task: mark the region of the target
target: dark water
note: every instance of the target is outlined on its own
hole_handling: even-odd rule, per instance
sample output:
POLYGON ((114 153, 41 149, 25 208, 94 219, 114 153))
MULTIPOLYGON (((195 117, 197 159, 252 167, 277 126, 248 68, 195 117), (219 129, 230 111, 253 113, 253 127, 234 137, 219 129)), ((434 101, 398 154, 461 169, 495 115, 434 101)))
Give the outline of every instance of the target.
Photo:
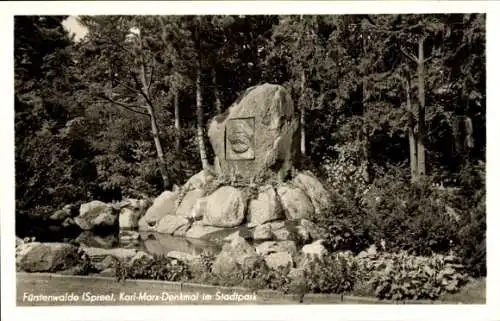
POLYGON ((46 222, 39 222, 35 225, 31 221, 29 226, 16 226, 16 235, 21 238, 30 237, 35 237, 35 240, 41 242, 59 242, 70 243, 92 247, 105 248, 109 249, 116 248, 130 248, 144 251, 156 255, 166 255, 172 251, 178 251, 196 255, 206 251, 214 254, 219 252, 221 248, 221 242, 217 241, 196 239, 192 239, 153 232, 141 232, 126 230, 88 231, 83 231, 76 227, 63 227, 56 225, 42 224, 46 222))

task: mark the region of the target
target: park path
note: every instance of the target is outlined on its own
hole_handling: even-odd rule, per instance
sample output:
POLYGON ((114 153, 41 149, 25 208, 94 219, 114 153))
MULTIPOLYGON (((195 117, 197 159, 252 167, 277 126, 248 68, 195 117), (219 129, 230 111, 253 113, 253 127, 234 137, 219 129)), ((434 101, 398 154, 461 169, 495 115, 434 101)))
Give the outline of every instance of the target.
MULTIPOLYGON (((29 306, 84 305, 88 306, 97 305, 215 305, 248 304, 252 305, 281 304, 299 304, 299 297, 295 294, 282 294, 276 291, 264 290, 253 291, 248 289, 221 287, 209 285, 193 284, 183 284, 176 282, 145 280, 127 280, 119 282, 112 278, 95 276, 72 276, 44 273, 33 273, 17 272, 16 277, 16 301, 18 306, 29 306), (67 300, 72 295, 78 297, 78 301, 65 301, 37 302, 36 295, 57 296, 67 300)), ((485 281, 483 278, 469 290, 446 298, 442 301, 413 301, 403 302, 381 301, 374 298, 364 297, 343 296, 332 294, 306 294, 302 300, 302 304, 444 304, 468 303, 484 304, 486 300, 485 295, 485 281)))

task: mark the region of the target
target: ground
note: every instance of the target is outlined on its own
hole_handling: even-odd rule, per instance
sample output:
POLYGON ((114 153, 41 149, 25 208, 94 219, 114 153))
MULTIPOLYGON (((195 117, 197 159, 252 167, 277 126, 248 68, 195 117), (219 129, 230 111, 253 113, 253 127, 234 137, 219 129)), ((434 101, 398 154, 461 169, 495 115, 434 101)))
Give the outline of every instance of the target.
MULTIPOLYGON (((258 291, 254 302, 251 290, 221 288, 210 286, 184 284, 181 291, 180 283, 168 282, 128 280, 120 283, 110 278, 101 278, 68 276, 34 273, 17 273, 17 302, 18 306, 42 305, 60 305, 60 303, 33 303, 22 300, 25 294, 63 295, 72 292, 81 298, 75 305, 131 305, 206 304, 299 304, 299 297, 293 294, 287 295, 278 294, 268 291, 258 291), (181 292, 185 294, 194 294, 198 292, 200 296, 205 295, 211 295, 213 300, 181 301, 177 300, 171 301, 159 299, 159 300, 142 301, 138 299, 128 301, 120 300, 120 292, 132 296, 144 292, 162 297, 162 293, 177 294, 181 292), (114 293, 114 302, 83 302, 83 293, 89 293, 93 295, 102 295, 114 293), (228 301, 215 300, 218 290, 219 294, 230 295, 236 291, 243 296, 247 295, 247 301, 228 301)), ((476 304, 486 304, 485 293, 486 279, 481 279, 471 283, 458 293, 444 297, 442 302, 435 303, 455 304, 459 303, 476 304)), ((332 295, 306 294, 303 299, 303 304, 394 304, 394 302, 380 301, 374 298, 366 298, 332 295)), ((405 302, 410 304, 418 303, 427 304, 433 302, 422 301, 418 302, 405 302)))

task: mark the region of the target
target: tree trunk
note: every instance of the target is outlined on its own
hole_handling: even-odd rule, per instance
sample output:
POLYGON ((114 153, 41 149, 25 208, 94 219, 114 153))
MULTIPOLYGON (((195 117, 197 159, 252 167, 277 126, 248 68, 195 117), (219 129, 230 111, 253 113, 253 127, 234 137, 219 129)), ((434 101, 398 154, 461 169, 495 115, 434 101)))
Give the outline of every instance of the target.
POLYGON ((179 105, 179 93, 177 88, 175 89, 174 90, 174 98, 173 96, 174 102, 174 116, 175 138, 175 146, 176 152, 180 152, 181 129, 180 126, 179 105))
POLYGON ((300 117, 300 143, 301 153, 302 155, 306 155, 306 135, 305 128, 306 130, 305 115, 305 98, 304 100, 305 92, 305 88, 306 78, 304 69, 302 67, 301 76, 301 94, 300 117))
POLYGON ((424 144, 425 130, 425 94, 424 71, 424 42, 425 38, 423 37, 419 39, 418 56, 418 94, 419 100, 418 117, 418 121, 417 128, 418 126, 417 142, 418 168, 419 178, 423 178, 426 174, 425 161, 425 148, 424 144))
POLYGON ((165 158, 163 150, 159 136, 159 132, 154 107, 151 98, 149 94, 149 90, 146 79, 145 70, 145 64, 144 59, 142 53, 142 41, 143 40, 139 39, 139 44, 140 48, 139 55, 140 53, 139 70, 139 78, 141 83, 143 95, 146 100, 146 108, 149 115, 151 119, 151 123, 152 133, 158 157, 160 173, 162 177, 163 183, 164 188, 168 188, 169 184, 169 180, 165 158))
POLYGON ((204 170, 208 168, 208 163, 206 149, 204 141, 204 130, 203 132, 204 124, 204 114, 202 105, 201 82, 201 67, 199 66, 197 71, 196 84, 196 103, 197 125, 197 137, 198 139, 200 156, 202 164, 202 167, 204 170))
POLYGON ((216 75, 216 71, 214 67, 212 70, 212 80, 213 92, 215 103, 216 110, 218 114, 222 114, 222 110, 220 98, 217 84, 216 75))
POLYGON ((412 117, 409 123, 408 133, 410 152, 410 159, 411 177, 411 181, 414 182, 418 180, 418 165, 417 161, 418 157, 416 147, 416 140, 414 130, 415 127, 413 117, 414 117, 414 113, 411 102, 410 93, 410 82, 409 76, 405 83, 406 87, 407 110, 409 115, 412 117))
MULTIPOLYGON (((368 125, 365 119, 367 97, 366 92, 367 92, 366 79, 367 70, 364 71, 362 83, 362 107, 363 119, 362 138, 363 142, 362 146, 363 162, 363 178, 367 184, 371 182, 371 172, 370 170, 371 166, 369 156, 369 150, 370 146, 368 130, 368 125)), ((366 37, 363 31, 362 33, 362 47, 363 55, 366 56, 366 37)))

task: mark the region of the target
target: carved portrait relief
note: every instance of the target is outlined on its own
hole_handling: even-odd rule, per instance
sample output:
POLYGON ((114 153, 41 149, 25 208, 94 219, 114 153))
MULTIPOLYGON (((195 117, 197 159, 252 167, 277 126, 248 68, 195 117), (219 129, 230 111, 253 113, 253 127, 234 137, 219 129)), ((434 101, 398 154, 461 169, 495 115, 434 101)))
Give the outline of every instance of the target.
POLYGON ((226 127, 226 160, 250 160, 255 158, 255 119, 253 118, 237 118, 228 120, 226 127))

